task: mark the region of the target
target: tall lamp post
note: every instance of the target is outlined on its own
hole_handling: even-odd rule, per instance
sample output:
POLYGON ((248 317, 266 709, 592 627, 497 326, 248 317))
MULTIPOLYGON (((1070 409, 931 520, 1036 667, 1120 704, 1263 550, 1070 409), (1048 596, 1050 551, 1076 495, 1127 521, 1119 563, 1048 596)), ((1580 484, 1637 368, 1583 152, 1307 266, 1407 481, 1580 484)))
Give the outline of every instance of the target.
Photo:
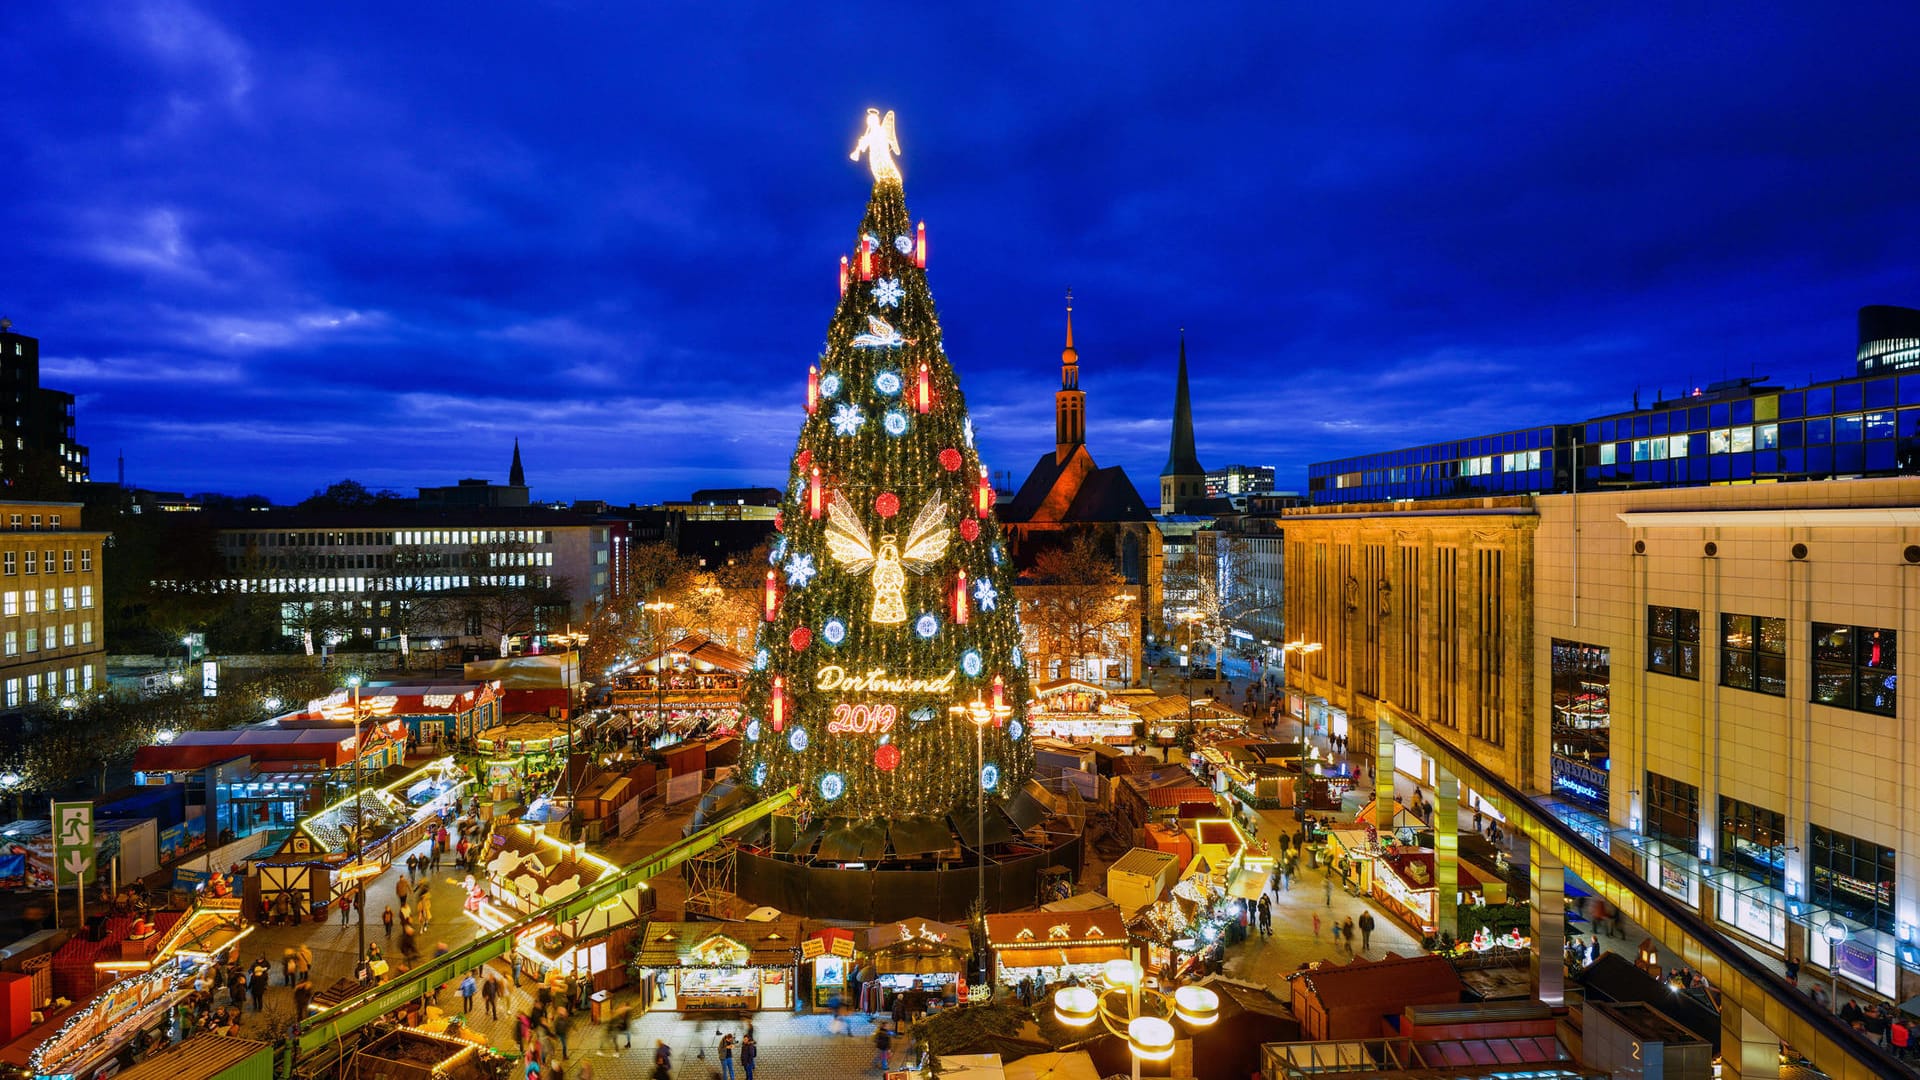
POLYGON ((984 732, 989 724, 997 727, 1005 723, 1012 713, 1012 708, 1003 701, 996 689, 995 701, 991 704, 984 702, 976 691, 975 699, 964 707, 965 713, 975 726, 976 738, 977 879, 978 883, 977 910, 983 920, 985 913, 986 889, 986 842, 984 828, 984 810, 987 788, 985 781, 984 732))
POLYGON ((1829 1008, 1836 1012, 1839 1012, 1838 989, 1838 975, 1840 963, 1839 947, 1848 939, 1848 930, 1837 918, 1830 916, 1822 928, 1822 935, 1829 945, 1829 965, 1831 981, 1829 1008))
POLYGON ((1214 990, 1196 986, 1180 986, 1170 993, 1144 986, 1144 971, 1135 959, 1109 961, 1101 974, 1085 986, 1068 986, 1054 992, 1053 1001, 1055 1018, 1067 1027, 1087 1027, 1098 1021, 1109 1033, 1124 1038, 1130 1050, 1133 1080, 1140 1080, 1141 1060, 1164 1061, 1172 1056, 1176 1032, 1169 1018, 1176 1018, 1194 1028, 1209 1026, 1218 1018, 1219 999, 1214 990))
POLYGON ((659 623, 661 613, 674 610, 676 605, 671 601, 646 602, 641 607, 648 613, 657 656, 655 676, 656 696, 655 720, 664 726, 664 677, 666 673, 667 653, 660 640, 659 623))
MULTIPOLYGON (((1288 684, 1288 654, 1296 652, 1305 655, 1320 651, 1323 647, 1321 643, 1315 642, 1310 643, 1302 639, 1283 644, 1280 649, 1281 681, 1281 692, 1285 694, 1288 684)), ((1304 720, 1303 722, 1303 742, 1304 740, 1304 720)))
MULTIPOLYGON (((354 815, 354 866, 356 874, 363 873, 361 865, 364 858, 364 819, 363 786, 361 780, 361 760, 363 753, 361 701, 361 677, 353 674, 347 681, 352 693, 354 725, 353 755, 354 815)), ((366 960, 365 921, 365 904, 363 900, 356 905, 358 914, 357 925, 358 946, 354 968, 366 960)), ((356 878, 351 884, 355 890, 361 889, 360 878, 356 878)))

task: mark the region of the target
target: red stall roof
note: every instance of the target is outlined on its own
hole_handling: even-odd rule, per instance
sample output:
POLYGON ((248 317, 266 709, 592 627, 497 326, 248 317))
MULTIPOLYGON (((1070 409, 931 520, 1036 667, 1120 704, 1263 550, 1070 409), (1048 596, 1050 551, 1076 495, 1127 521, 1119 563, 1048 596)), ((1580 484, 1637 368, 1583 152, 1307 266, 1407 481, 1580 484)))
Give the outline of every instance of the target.
POLYGON ((287 761, 316 762, 329 768, 352 760, 353 726, 347 724, 289 728, 264 727, 182 733, 169 744, 143 747, 135 751, 134 768, 139 771, 154 772, 194 769, 249 754, 256 761, 287 761))

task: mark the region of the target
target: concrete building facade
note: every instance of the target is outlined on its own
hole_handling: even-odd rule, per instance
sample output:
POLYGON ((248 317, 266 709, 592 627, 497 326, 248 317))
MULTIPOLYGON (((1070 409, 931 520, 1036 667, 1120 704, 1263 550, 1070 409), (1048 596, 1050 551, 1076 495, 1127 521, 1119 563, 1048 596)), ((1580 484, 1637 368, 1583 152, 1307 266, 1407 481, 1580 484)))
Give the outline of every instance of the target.
POLYGON ((1530 774, 1534 739, 1532 691, 1534 649, 1528 615, 1533 585, 1534 533, 1539 521, 1530 499, 1517 497, 1349 507, 1331 511, 1304 507, 1284 513, 1285 630, 1291 638, 1323 646, 1316 652, 1288 656, 1288 683, 1325 699, 1345 716, 1357 719, 1344 734, 1355 752, 1372 750, 1372 718, 1379 702, 1389 702, 1450 737, 1457 747, 1516 781, 1530 774))
POLYGON ((1607 786, 1599 801, 1571 790, 1567 763, 1554 753, 1534 756, 1528 787, 1604 808, 1614 850, 1634 862, 1644 878, 1691 904, 1729 934, 1828 969, 1837 956, 1825 937, 1830 921, 1847 931, 1838 954, 1841 981, 1900 1001, 1920 988, 1914 930, 1920 910, 1920 679, 1899 677, 1902 665, 1920 670, 1920 612, 1920 477, 1540 497, 1532 617, 1533 717, 1542 728, 1574 711, 1607 717, 1607 786))

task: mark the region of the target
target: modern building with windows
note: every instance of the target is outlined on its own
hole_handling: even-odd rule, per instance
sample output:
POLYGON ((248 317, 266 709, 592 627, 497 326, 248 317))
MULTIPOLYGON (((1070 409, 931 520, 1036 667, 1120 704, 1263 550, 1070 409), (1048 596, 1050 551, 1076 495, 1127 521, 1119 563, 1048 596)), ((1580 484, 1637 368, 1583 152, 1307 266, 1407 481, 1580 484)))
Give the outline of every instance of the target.
POLYGON ((1862 990, 1903 1001, 1920 983, 1913 927, 1920 924, 1920 774, 1920 680, 1900 678, 1901 655, 1920 613, 1920 477, 1570 494, 1537 498, 1532 628, 1537 715, 1552 715, 1551 753, 1532 759, 1531 790, 1556 794, 1575 816, 1587 811, 1643 876, 1747 943, 1829 968, 1862 990), (1830 921, 1846 930, 1837 954, 1823 934, 1830 921))
POLYGON ((10 321, 0 317, 0 482, 14 498, 58 498, 68 494, 67 485, 89 480, 88 450, 76 438, 73 394, 40 386, 39 339, 13 332, 10 321))
POLYGON ((224 573, 215 588, 235 596, 264 596, 280 606, 283 632, 297 637, 323 624, 329 631, 374 639, 434 636, 486 645, 505 623, 524 624, 528 633, 556 631, 585 622, 592 605, 606 598, 613 586, 611 568, 617 538, 624 538, 626 522, 617 518, 537 507, 490 507, 432 512, 403 504, 359 510, 276 509, 194 516, 193 528, 212 526, 217 557, 224 573), (492 589, 502 593, 494 613, 463 614, 461 603, 430 604, 425 619, 411 618, 410 605, 492 589), (519 620, 506 590, 535 591, 551 587, 556 593, 519 620), (313 618, 317 607, 330 617, 313 618))
POLYGON ((1870 307, 1860 310, 1861 344, 1855 376, 1788 389, 1754 378, 1728 379, 1655 404, 1574 423, 1557 424, 1317 463, 1309 466, 1308 499, 1315 505, 1483 495, 1584 492, 1610 489, 1788 482, 1920 473, 1920 313, 1904 308, 1870 307))
POLYGON ((105 644, 102 626, 103 547, 108 533, 83 530, 80 503, 0 502, 0 696, 0 714, 50 704, 104 687, 106 675, 105 644))

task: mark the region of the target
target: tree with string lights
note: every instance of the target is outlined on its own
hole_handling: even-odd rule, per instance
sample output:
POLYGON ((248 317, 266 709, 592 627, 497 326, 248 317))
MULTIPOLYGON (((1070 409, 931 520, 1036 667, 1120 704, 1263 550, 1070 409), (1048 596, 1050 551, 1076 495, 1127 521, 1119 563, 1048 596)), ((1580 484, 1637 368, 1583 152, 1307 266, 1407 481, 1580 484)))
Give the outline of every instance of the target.
POLYGON ((1033 771, 1025 720, 1029 695, 1010 565, 992 510, 994 495, 927 284, 925 226, 910 222, 898 165, 892 115, 871 111, 855 158, 867 153, 874 183, 852 254, 841 259, 840 300, 828 329, 826 349, 807 377, 804 417, 761 593, 762 623, 746 700, 744 775, 762 791, 798 785, 807 813, 856 819, 940 815, 1011 794, 1033 771))

